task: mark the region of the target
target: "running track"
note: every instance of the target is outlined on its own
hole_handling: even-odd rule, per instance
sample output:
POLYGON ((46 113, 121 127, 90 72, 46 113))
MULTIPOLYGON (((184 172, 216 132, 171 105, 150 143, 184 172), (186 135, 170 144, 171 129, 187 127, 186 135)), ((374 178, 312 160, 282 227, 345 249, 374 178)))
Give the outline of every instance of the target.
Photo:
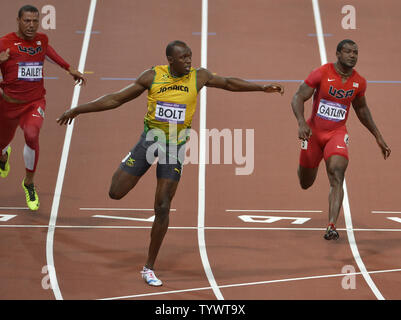
MULTIPOLYGON (((199 133, 199 122, 204 120, 208 129, 241 129, 244 141, 246 129, 254 129, 254 169, 252 175, 235 175, 235 169, 243 167, 233 160, 233 164, 207 164, 204 175, 197 164, 187 164, 173 204, 169 230, 156 264, 157 273, 164 282, 162 288, 149 288, 138 275, 146 257, 152 214, 153 201, 155 186, 155 169, 151 169, 132 192, 124 200, 112 201, 107 196, 111 175, 141 133, 147 94, 115 111, 80 116, 70 129, 70 145, 65 145, 66 128, 57 126, 55 120, 71 103, 74 92, 71 80, 61 69, 48 63, 46 68, 47 108, 46 119, 41 136, 41 156, 37 178, 41 207, 35 215, 26 210, 21 185, 23 170, 22 151, 23 137, 19 130, 13 143, 12 170, 7 180, 1 180, 0 221, 0 275, 0 299, 90 299, 239 300, 302 299, 400 300, 401 270, 401 205, 397 197, 401 180, 398 123, 400 117, 399 94, 401 75, 399 35, 401 4, 396 0, 374 1, 319 1, 323 41, 328 62, 335 60, 335 46, 342 38, 351 38, 359 44, 360 54, 357 69, 369 80, 367 98, 375 120, 392 150, 392 156, 384 162, 373 138, 351 112, 348 127, 351 139, 350 162, 346 178, 349 210, 338 219, 341 236, 338 242, 325 242, 322 237, 327 221, 328 184, 323 164, 315 185, 308 192, 299 189, 296 175, 299 147, 296 123, 290 107, 290 101, 301 80, 322 61, 311 0, 260 1, 214 0, 209 3, 207 15, 202 15, 202 1, 131 1, 97 2, 87 51, 81 56, 91 1, 32 1, 39 9, 50 3, 57 9, 57 28, 46 31, 52 44, 62 56, 76 66, 84 59, 88 85, 75 94, 81 103, 126 86, 146 68, 165 63, 164 50, 168 41, 178 39, 185 41, 193 48, 193 66, 206 65, 212 71, 225 76, 235 76, 264 83, 276 80, 285 84, 285 96, 257 93, 233 93, 212 89, 205 91, 206 103, 200 100, 192 128, 199 133), (352 3, 356 9, 356 30, 346 30, 341 27, 341 7, 352 3), (355 288, 346 290, 343 286, 345 265, 355 269, 355 288), (302 224, 292 224, 296 220, 283 219, 270 223, 267 217, 311 218, 302 224), (63 145, 66 164, 65 171, 61 164, 63 145), (207 38, 207 49, 200 41, 207 38), (206 117, 202 119, 201 110, 206 110, 206 117), (62 187, 60 197, 54 191, 62 187)), ((1 10, 7 13, 0 23, 1 34, 15 31, 15 13, 25 2, 7 0, 1 10)))

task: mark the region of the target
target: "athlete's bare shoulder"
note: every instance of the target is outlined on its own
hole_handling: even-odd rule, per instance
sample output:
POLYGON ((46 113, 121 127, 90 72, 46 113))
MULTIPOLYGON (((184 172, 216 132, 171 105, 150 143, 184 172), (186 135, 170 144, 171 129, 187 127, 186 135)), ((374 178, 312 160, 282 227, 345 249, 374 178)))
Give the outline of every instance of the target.
POLYGON ((152 68, 151 68, 144 70, 138 77, 136 81, 136 82, 140 84, 144 87, 146 88, 150 88, 153 82, 155 75, 155 70, 152 68))
POLYGON ((206 85, 209 80, 213 78, 213 74, 208 70, 204 68, 201 67, 196 70, 197 72, 197 85, 198 91, 204 86, 206 85))

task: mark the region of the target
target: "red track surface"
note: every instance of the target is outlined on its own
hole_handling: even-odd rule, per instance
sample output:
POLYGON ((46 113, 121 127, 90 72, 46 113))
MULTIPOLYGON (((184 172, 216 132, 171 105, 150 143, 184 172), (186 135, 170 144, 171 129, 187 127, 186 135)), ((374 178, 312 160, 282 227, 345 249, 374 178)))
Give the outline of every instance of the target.
MULTIPOLYGON (((289 103, 300 82, 282 82, 287 90, 284 96, 258 93, 232 93, 214 89, 207 89, 207 129, 242 129, 254 129, 255 141, 254 172, 250 175, 235 175, 236 164, 206 165, 205 224, 206 249, 212 273, 224 299, 377 299, 361 274, 351 250, 342 212, 338 226, 342 238, 336 242, 322 240, 327 218, 328 181, 322 164, 315 185, 308 191, 301 191, 296 177, 299 149, 296 124, 289 103), (312 218, 299 226, 289 220, 267 223, 243 222, 238 215, 301 217, 312 218), (342 267, 352 265, 356 273, 356 289, 344 290, 342 267), (272 213, 248 211, 250 210, 277 210, 272 213), (241 213, 226 210, 248 210, 241 213), (304 212, 300 210, 314 210, 323 212, 304 212), (296 211, 284 213, 279 210, 296 211)), ((204 270, 199 252, 197 228, 198 214, 198 164, 187 164, 173 204, 169 230, 156 264, 157 275, 165 282, 162 288, 149 288, 138 274, 146 259, 151 222, 95 218, 94 214, 147 219, 154 214, 150 211, 90 211, 82 208, 152 208, 156 183, 154 167, 145 175, 136 188, 124 200, 114 201, 107 197, 112 173, 140 136, 146 105, 146 93, 115 111, 80 116, 75 122, 57 217, 52 251, 59 289, 63 299, 97 299, 108 298, 200 300, 217 299, 204 270)), ((350 162, 346 177, 353 227, 359 253, 368 272, 387 271, 369 275, 385 299, 401 299, 399 288, 401 284, 400 223, 386 217, 401 218, 400 214, 372 213, 372 211, 401 211, 398 193, 401 177, 398 127, 401 47, 399 41, 401 2, 394 0, 356 2, 319 0, 324 34, 328 60, 334 62, 336 45, 341 39, 351 38, 358 43, 360 51, 357 69, 368 81, 391 80, 399 83, 368 83, 367 100, 375 120, 392 150, 392 156, 384 162, 374 139, 351 112, 348 127, 351 139, 350 162), (357 16, 357 30, 343 30, 341 7, 346 4, 354 4, 357 16)), ((321 62, 316 37, 307 34, 316 33, 311 0, 260 1, 213 0, 209 7, 208 69, 221 75, 253 79, 301 80, 321 62)), ((32 214, 26 210, 10 210, 3 207, 25 207, 24 196, 20 187, 24 169, 22 157, 23 137, 19 130, 13 143, 12 170, 8 178, 1 181, 0 214, 17 215, 13 219, 0 223, 0 260, 0 299, 55 299, 53 291, 44 287, 48 282, 47 273, 41 273, 46 264, 46 240, 66 128, 57 125, 54 119, 70 106, 73 90, 71 80, 60 68, 47 63, 46 76, 59 78, 47 81, 47 114, 41 137, 41 156, 36 180, 41 201, 40 211, 32 214)), ((165 63, 164 50, 169 40, 180 39, 192 46, 194 66, 200 66, 200 57, 201 1, 119 1, 110 2, 98 1, 86 64, 88 83, 81 91, 79 102, 85 102, 128 85, 130 80, 102 80, 102 78, 135 78, 148 67, 165 63)), ((32 1, 39 8, 46 4, 55 5, 57 12, 57 28, 47 32, 53 46, 72 65, 78 66, 83 36, 75 31, 85 30, 89 1, 32 1)), ((1 8, 7 15, 0 20, 1 35, 15 30, 15 14, 24 1, 7 1, 1 8)), ((192 127, 199 133, 199 112, 192 127)))

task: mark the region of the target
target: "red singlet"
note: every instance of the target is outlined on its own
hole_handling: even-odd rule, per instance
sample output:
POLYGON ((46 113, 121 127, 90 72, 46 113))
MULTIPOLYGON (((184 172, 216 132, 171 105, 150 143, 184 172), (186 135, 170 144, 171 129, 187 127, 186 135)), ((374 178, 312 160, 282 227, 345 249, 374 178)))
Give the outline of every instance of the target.
POLYGON ((325 161, 332 155, 337 154, 348 158, 348 136, 345 124, 347 120, 351 104, 355 98, 364 96, 366 88, 366 80, 354 70, 345 83, 335 69, 333 63, 328 63, 312 71, 304 82, 315 90, 313 97, 313 108, 311 116, 307 121, 312 131, 312 135, 308 142, 303 144, 300 159, 300 163, 303 167, 312 168, 317 167, 324 156, 325 161))
POLYGON ((14 32, 8 34, 0 39, 0 52, 10 49, 10 56, 8 60, 0 64, 3 80, 0 85, 6 95, 12 98, 25 101, 33 101, 43 98, 46 92, 44 86, 43 75, 43 66, 45 57, 47 56, 63 68, 69 70, 69 64, 62 59, 48 43, 48 37, 42 33, 37 33, 34 39, 30 40, 25 40, 21 38, 14 32))

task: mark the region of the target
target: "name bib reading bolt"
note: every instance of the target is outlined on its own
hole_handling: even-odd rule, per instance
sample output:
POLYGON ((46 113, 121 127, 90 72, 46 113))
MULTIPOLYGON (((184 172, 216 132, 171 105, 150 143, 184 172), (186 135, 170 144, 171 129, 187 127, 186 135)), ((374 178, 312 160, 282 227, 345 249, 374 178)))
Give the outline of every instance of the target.
POLYGON ((38 81, 42 80, 43 62, 21 62, 19 63, 18 72, 18 78, 19 80, 28 81, 38 81))
POLYGON ((157 101, 156 107, 155 118, 155 119, 159 121, 179 124, 183 124, 185 120, 186 106, 185 104, 168 103, 166 102, 157 101))
POLYGON ((345 119, 347 111, 347 107, 339 103, 334 102, 322 99, 321 99, 319 103, 319 105, 317 115, 322 118, 328 120, 337 122, 345 119))

